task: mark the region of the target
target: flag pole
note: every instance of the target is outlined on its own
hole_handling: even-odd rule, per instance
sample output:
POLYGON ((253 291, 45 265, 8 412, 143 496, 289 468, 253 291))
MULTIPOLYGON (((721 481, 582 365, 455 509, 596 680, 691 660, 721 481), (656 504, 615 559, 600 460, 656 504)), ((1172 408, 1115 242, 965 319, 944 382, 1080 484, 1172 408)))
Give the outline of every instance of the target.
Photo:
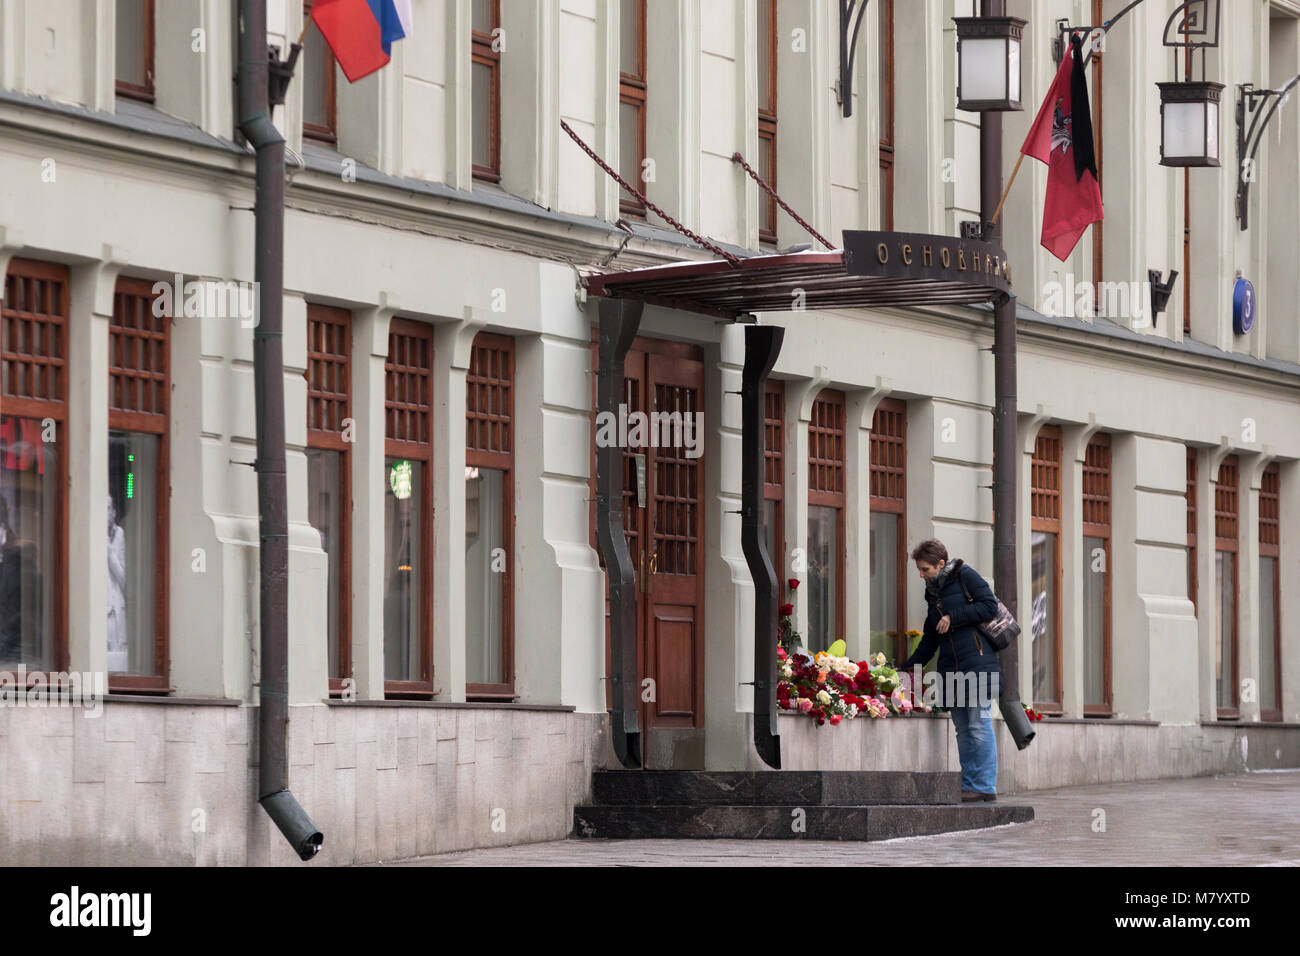
POLYGON ((991 219, 991 223, 997 223, 1002 208, 1018 173, 1025 154, 1021 152, 1010 177, 1002 194, 1001 198, 991 219))
POLYGON ((304 41, 306 33, 307 33, 313 21, 309 13, 304 19, 304 23, 299 36, 295 44, 295 46, 301 47, 304 41))

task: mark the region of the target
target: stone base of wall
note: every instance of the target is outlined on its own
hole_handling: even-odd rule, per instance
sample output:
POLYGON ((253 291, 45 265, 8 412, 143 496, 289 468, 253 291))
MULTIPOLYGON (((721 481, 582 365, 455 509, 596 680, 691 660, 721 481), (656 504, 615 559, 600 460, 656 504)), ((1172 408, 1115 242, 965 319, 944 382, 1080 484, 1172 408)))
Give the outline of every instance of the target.
MULTIPOLYGON (((290 788, 326 838, 315 865, 338 865, 404 858, 462 849, 561 839, 571 832, 573 806, 590 801, 592 770, 615 766, 604 715, 503 707, 360 704, 293 706, 290 712, 290 788)), ((302 865, 257 802, 257 710, 250 707, 108 700, 97 718, 78 708, 0 707, 0 863, 11 865, 302 865)))
MULTIPOLYGON (((1003 721, 994 719, 998 740, 998 789, 1004 793, 1059 787, 1300 767, 1300 724, 1272 725, 1266 723, 1169 725, 1152 722, 1048 718, 1033 724, 1037 735, 1026 750, 1018 751, 1003 721)), ((820 728, 807 717, 782 714, 779 723, 783 769, 959 771, 960 767, 952 722, 946 715, 859 720, 820 728)))

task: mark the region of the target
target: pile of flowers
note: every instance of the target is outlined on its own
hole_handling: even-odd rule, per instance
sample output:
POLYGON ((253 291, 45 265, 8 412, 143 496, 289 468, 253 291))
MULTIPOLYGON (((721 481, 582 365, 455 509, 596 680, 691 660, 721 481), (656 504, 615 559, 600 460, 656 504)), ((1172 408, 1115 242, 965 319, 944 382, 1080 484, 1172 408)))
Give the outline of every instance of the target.
MULTIPOLYGON (((778 616, 778 647, 788 654, 801 644, 801 636, 795 627, 793 619, 794 606, 791 602, 780 605, 778 616)), ((792 593, 798 590, 800 581, 796 578, 790 578, 787 583, 792 593)))
POLYGON ((1027 718, 1031 721, 1041 721, 1043 718, 1043 714, 1031 706, 1022 704, 1024 706, 1027 718))
POLYGON ((865 661, 854 662, 845 656, 845 641, 834 642, 829 650, 810 655, 778 648, 778 707, 805 714, 822 726, 828 721, 833 725, 861 716, 876 718, 908 714, 914 711, 930 712, 931 706, 914 703, 910 693, 903 688, 900 676, 895 668, 887 664, 883 654, 877 654, 865 661))

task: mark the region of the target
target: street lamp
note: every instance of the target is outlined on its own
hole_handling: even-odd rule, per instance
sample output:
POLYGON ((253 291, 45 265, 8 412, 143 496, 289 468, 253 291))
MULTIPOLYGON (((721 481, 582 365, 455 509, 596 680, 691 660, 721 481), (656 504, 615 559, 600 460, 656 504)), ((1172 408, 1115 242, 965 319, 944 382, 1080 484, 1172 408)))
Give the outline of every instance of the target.
POLYGON ((1026 20, 1007 16, 954 17, 957 36, 958 70, 957 108, 970 112, 1022 110, 1021 99, 1021 37, 1026 20))
POLYGON ((1172 167, 1217 167, 1221 165, 1219 158, 1219 105, 1224 84, 1204 81, 1187 82, 1157 82, 1161 100, 1161 165, 1172 167))

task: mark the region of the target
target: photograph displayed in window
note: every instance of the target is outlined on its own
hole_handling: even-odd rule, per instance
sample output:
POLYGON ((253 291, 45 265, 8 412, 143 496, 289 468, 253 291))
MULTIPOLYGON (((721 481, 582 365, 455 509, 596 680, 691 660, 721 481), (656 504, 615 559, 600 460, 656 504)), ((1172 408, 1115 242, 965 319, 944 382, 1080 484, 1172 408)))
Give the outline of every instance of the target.
MULTIPOLYGON (((306 32, 303 49, 296 71, 302 77, 303 91, 303 109, 302 124, 304 137, 331 144, 337 141, 336 116, 336 66, 334 58, 319 29, 311 25, 306 32)), ((314 0, 305 0, 303 7, 304 24, 309 20, 314 0)))
POLYGON ((1237 614, 1238 596, 1238 461, 1236 455, 1228 455, 1220 465, 1214 492, 1215 508, 1215 595, 1214 642, 1216 705, 1218 718, 1236 718, 1238 714, 1237 614))
POLYGON ((807 570, 809 631, 803 644, 811 651, 823 650, 844 635, 844 584, 845 434, 845 398, 842 392, 825 389, 814 402, 809 427, 809 488, 807 570))
POLYGON ((60 464, 57 457, 58 443, 42 441, 42 419, 0 415, 0 665, 26 664, 32 670, 48 670, 54 662, 55 626, 54 598, 58 580, 59 521, 63 503, 58 493, 60 464))
MULTIPOLYGON (((646 49, 645 40, 647 0, 620 0, 619 21, 619 59, 620 79, 619 102, 619 173, 626 180, 644 192, 646 187, 641 178, 646 151, 646 49)), ((620 190, 620 213, 643 218, 646 210, 641 201, 624 190, 620 190)))
POLYGON ((879 150, 881 215, 879 229, 889 231, 894 229, 894 175, 895 129, 894 91, 895 87, 894 0, 876 0, 879 32, 879 74, 877 87, 880 130, 879 150))
POLYGON ((115 31, 116 93, 122 96, 149 102, 154 102, 154 0, 115 0, 115 31))
POLYGON ((1061 571, 1059 537, 1061 530, 1061 434, 1059 426, 1046 425, 1039 430, 1031 463, 1031 542, 1032 546, 1031 623, 1033 698, 1036 709, 1054 713, 1062 713, 1061 691, 1060 590, 1061 571))
POLYGON ((906 456, 906 404, 899 399, 881 399, 874 413, 870 440, 870 469, 868 479, 870 518, 869 536, 870 630, 870 654, 883 653, 892 661, 902 661, 911 652, 906 636, 904 584, 907 558, 905 552, 906 456))
MULTIPOLYGON (((758 173, 773 189, 777 190, 777 72, 778 34, 776 22, 778 0, 758 0, 758 15, 757 19, 758 41, 757 59, 758 67, 758 173)), ((775 243, 777 239, 777 203, 766 191, 759 189, 759 240, 764 243, 775 243)))
POLYGON ((1198 615, 1197 538, 1197 465, 1196 452, 1189 447, 1187 451, 1186 482, 1187 536, 1187 570, 1188 594, 1193 606, 1194 615, 1198 615))
POLYGON ((1278 464, 1274 461, 1262 472, 1259 505, 1260 580, 1259 704, 1261 720, 1281 721, 1281 636, 1279 563, 1280 557, 1280 473, 1278 464))
POLYGON ((483 699, 513 699, 513 677, 513 397, 514 341, 510 337, 479 333, 473 344, 467 381, 466 512, 466 598, 465 613, 467 697, 483 699))
POLYGON ((390 324, 385 382, 386 455, 384 474, 385 583, 384 612, 385 691, 388 696, 430 696, 432 692, 432 591, 429 579, 432 567, 432 490, 429 472, 432 460, 432 326, 395 317, 390 324))
POLYGON ((789 578, 795 576, 785 555, 784 512, 784 382, 769 380, 765 382, 764 439, 764 462, 763 512, 765 543, 775 574, 778 605, 792 601, 792 597, 787 595, 789 578))
POLYGON ((1110 614, 1111 578, 1110 515, 1110 435, 1100 433, 1087 444, 1082 471, 1083 590, 1084 639, 1083 645, 1084 714, 1094 716, 1111 715, 1111 637, 1110 614))
POLYGON ((498 37, 494 37, 493 31, 500 27, 500 0, 471 0, 471 119, 472 139, 471 148, 473 177, 495 182, 500 180, 500 81, 501 55, 498 37))
POLYGON ((171 318, 162 309, 149 280, 119 278, 115 289, 114 308, 109 328, 108 457, 108 603, 107 662, 111 690, 165 691, 167 658, 168 430, 170 401, 169 354, 171 318))
POLYGON ((350 389, 351 317, 349 311, 309 303, 307 311, 308 332, 307 361, 307 434, 308 520, 320 536, 320 546, 328 557, 327 630, 330 694, 342 694, 344 679, 352 676, 350 606, 351 456, 352 441, 347 440, 351 419, 350 389))
POLYGON ((25 665, 29 671, 60 670, 66 665, 66 553, 67 463, 63 454, 67 416, 67 321, 69 305, 69 274, 66 266, 13 258, 5 276, 3 305, 0 309, 0 666, 25 665))

